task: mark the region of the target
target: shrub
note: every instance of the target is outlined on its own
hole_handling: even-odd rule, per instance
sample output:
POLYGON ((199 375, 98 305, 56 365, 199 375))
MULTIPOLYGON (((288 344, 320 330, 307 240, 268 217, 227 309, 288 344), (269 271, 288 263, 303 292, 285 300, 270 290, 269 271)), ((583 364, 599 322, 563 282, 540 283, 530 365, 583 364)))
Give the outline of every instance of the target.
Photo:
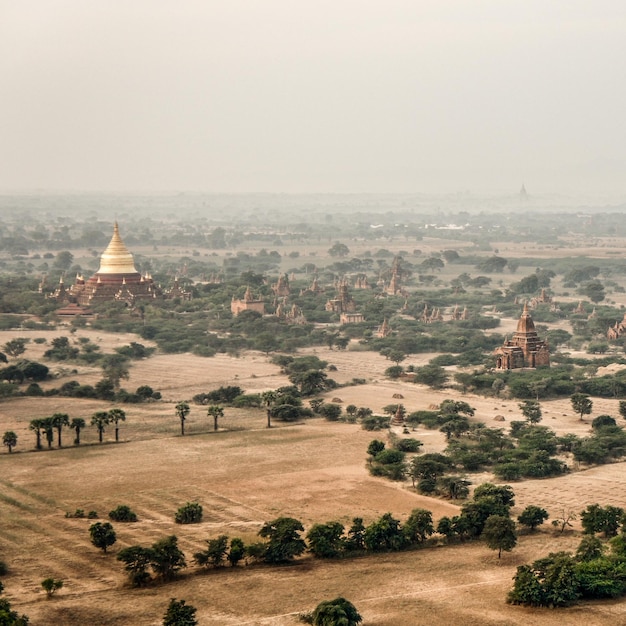
POLYGON ((52 578, 45 578, 41 583, 41 585, 46 592, 48 599, 59 589, 63 587, 63 580, 56 580, 52 578))
POLYGON ((189 502, 178 509, 175 515, 175 522, 179 524, 185 524, 198 523, 202 522, 203 512, 202 506, 198 503, 189 502))
POLYGON ((118 522, 137 522, 137 515, 126 505, 119 505, 116 509, 110 511, 108 515, 111 520, 118 522))
POLYGON ((361 421, 362 428, 368 431, 375 431, 388 428, 389 427, 390 419, 389 417, 381 416, 369 415, 371 416, 364 417, 361 421))
POLYGON ((398 439, 394 445, 397 450, 404 452, 412 452, 410 453, 418 452, 423 443, 415 438, 405 438, 401 439, 398 439))

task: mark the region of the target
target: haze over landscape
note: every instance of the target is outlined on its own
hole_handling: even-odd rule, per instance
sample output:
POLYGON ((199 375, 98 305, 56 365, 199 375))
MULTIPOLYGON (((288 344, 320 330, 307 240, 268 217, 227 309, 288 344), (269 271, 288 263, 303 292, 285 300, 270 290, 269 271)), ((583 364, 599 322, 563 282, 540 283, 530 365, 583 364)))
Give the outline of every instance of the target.
POLYGON ((626 259, 625 124, 626 5, 615 0, 502 2, 497 0, 126 0, 0 0, 0 618, 6 625, 261 626, 451 626, 586 626, 626 624, 626 259))
POLYGON ((0 102, 0 191, 43 191, 381 192, 517 192, 523 181, 533 193, 587 193, 623 199, 626 127, 620 120, 626 105, 626 87, 619 71, 626 52, 626 6, 617 0, 504 3, 493 0, 435 2, 351 0, 309 3, 284 0, 232 0, 228 2, 138 0, 118 4, 85 0, 2 2, 0 6, 0 74, 3 86, 0 102))

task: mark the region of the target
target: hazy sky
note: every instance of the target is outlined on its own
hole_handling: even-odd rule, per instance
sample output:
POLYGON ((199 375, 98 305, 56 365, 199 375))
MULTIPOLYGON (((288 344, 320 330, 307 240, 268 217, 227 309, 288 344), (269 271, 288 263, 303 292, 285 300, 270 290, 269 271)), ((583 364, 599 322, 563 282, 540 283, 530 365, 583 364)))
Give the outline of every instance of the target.
POLYGON ((379 192, 518 191, 523 181, 530 192, 626 192, 626 1, 615 0, 0 0, 0 190, 175 190, 237 192, 379 192))

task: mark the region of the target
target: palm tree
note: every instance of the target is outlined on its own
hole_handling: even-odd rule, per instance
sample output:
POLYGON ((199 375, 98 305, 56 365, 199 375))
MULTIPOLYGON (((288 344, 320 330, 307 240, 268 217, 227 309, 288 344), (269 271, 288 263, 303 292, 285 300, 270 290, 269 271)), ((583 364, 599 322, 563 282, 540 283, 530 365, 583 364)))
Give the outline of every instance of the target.
POLYGON ((190 411, 190 408, 188 403, 184 401, 179 401, 175 407, 176 413, 180 420, 181 424, 181 434, 183 437, 185 433, 184 430, 184 425, 186 418, 190 411))
POLYGON ((17 436, 15 432, 11 431, 6 431, 3 436, 3 445, 7 446, 9 453, 12 453, 12 449, 17 443, 17 436))
POLYGON ((32 419, 29 425, 29 429, 35 432, 36 436, 36 450, 42 450, 41 439, 41 431, 43 427, 43 422, 42 418, 32 419))
POLYGON ((69 426, 70 428, 75 430, 76 436, 74 440, 74 445, 80 445, 80 431, 84 428, 86 424, 84 418, 73 418, 69 426))
POLYGON ((263 403, 266 407, 267 413, 267 428, 271 428, 271 410, 276 401, 278 396, 276 392, 271 390, 269 390, 261 393, 261 398, 263 403))
POLYGON ((117 408, 109 410, 108 414, 109 416, 109 421, 115 424, 115 441, 118 442, 119 440, 119 421, 126 421, 126 415, 124 410, 117 408))
POLYGON ((54 437, 54 431, 55 425, 51 417, 47 417, 42 419, 42 427, 45 433, 48 446, 49 450, 52 448, 52 444, 54 437))
POLYGON ((214 421, 214 431, 218 431, 218 418, 223 417, 224 415, 224 411, 222 407, 218 405, 212 405, 208 407, 207 414, 213 417, 214 421))
POLYGON ((105 428, 109 423, 109 413, 105 411, 100 411, 93 414, 91 421, 91 425, 93 425, 97 427, 99 438, 99 442, 102 443, 103 439, 103 435, 105 428))
POLYGON ((66 414, 60 413, 56 413, 52 415, 51 420, 53 427, 57 429, 57 433, 58 447, 62 447, 61 437, 61 433, 63 426, 69 426, 69 416, 66 414))

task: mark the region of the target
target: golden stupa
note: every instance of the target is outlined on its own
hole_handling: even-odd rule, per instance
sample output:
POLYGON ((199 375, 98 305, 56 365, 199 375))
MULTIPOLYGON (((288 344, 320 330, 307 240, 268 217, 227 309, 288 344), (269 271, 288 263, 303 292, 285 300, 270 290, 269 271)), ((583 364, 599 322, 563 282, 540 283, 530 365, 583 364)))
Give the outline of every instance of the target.
POLYGON ((97 274, 136 274, 137 271, 134 265, 133 257, 126 247, 119 234, 119 228, 117 222, 115 222, 113 236, 108 246, 101 256, 100 267, 97 274))
POLYGON ((120 236, 117 222, 115 222, 113 235, 109 244, 101 256, 99 270, 86 281, 80 274, 68 292, 70 300, 82 306, 86 306, 100 302, 111 301, 121 301, 130 306, 138 299, 152 299, 161 294, 149 273, 143 275, 135 268, 133 256, 128 250, 120 236))

